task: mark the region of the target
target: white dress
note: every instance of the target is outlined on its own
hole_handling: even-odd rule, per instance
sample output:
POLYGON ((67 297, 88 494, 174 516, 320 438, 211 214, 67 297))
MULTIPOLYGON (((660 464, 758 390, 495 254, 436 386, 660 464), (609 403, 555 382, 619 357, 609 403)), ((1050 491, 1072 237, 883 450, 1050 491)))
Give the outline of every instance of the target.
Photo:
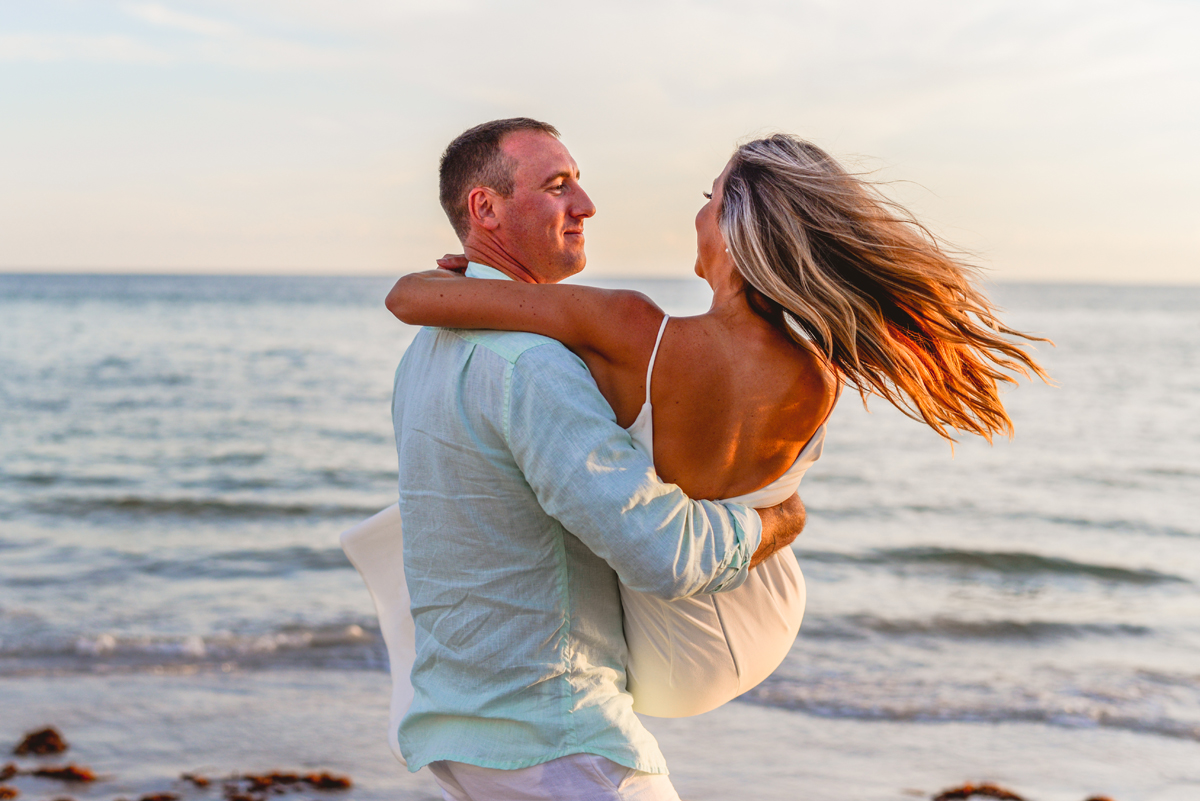
MULTIPOLYGON (((625 636, 628 646, 627 684, 637 712, 657 717, 685 717, 709 711, 756 686, 776 669, 790 649, 798 633, 805 605, 804 579, 790 547, 783 549, 750 571, 745 583, 734 591, 667 601, 621 586, 625 636)), ((363 579, 373 599, 388 654, 393 687, 389 719, 389 746, 400 763, 405 763, 397 739, 398 726, 414 699, 410 677, 415 658, 415 633, 403 563, 403 529, 397 503, 340 534, 342 548, 363 579)), ((785 475, 760 490, 728 500, 756 508, 772 507, 794 494, 806 469, 821 456, 825 430, 822 424, 785 475)), ((653 430, 650 378, 668 318, 664 317, 652 354, 646 380, 646 401, 629 431, 635 446, 653 458, 653 430)))
MULTIPOLYGON (((800 628, 806 598, 804 579, 791 548, 784 548, 755 567, 741 586, 731 591, 668 601, 621 586, 625 636, 628 647, 627 687, 634 698, 634 711, 656 717, 686 717, 710 711, 758 685, 778 667, 792 646, 800 628)), ((725 500, 756 508, 772 507, 794 495, 806 470, 821 456, 826 427, 822 423, 785 474, 760 490, 725 500)), ((652 371, 668 318, 664 316, 647 370, 645 402, 629 431, 635 446, 653 460, 653 419, 650 395, 652 371)))

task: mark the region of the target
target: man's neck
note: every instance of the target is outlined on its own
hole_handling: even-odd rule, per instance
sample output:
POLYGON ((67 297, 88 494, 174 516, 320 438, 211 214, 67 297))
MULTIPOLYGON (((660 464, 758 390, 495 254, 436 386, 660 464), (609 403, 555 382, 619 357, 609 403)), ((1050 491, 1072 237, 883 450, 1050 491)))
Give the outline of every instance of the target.
POLYGON ((526 268, 495 243, 487 242, 469 242, 464 245, 464 253, 468 260, 489 266, 507 275, 515 280, 530 283, 542 283, 535 274, 526 268))

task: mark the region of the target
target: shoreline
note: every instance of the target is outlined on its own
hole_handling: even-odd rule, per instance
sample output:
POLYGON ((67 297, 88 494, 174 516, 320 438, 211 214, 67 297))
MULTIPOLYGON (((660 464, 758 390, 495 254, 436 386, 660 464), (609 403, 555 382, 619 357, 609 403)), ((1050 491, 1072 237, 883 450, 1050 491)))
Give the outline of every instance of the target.
MULTIPOLYGON (((0 739, 16 743, 25 732, 50 724, 58 727, 73 747, 59 758, 36 758, 44 763, 87 765, 102 780, 78 786, 20 776, 8 782, 22 792, 19 801, 68 797, 81 801, 102 801, 173 792, 182 801, 216 801, 221 793, 192 786, 180 777, 184 772, 214 777, 279 770, 326 771, 353 777, 354 789, 346 794, 304 793, 302 797, 372 801, 434 801, 441 796, 428 773, 410 774, 391 757, 383 739, 390 679, 378 672, 326 670, 0 678, 0 707, 9 710, 0 739)), ((991 782, 1015 791, 1029 801, 1080 801, 1098 795, 1121 801, 1183 801, 1200 796, 1200 767, 1195 766, 1195 743, 1124 731, 1061 728, 1032 723, 935 723, 831 719, 735 701, 698 718, 672 720, 642 718, 665 752, 677 790, 689 801, 745 798, 786 801, 800 797, 865 801, 929 798, 965 783, 991 782)))

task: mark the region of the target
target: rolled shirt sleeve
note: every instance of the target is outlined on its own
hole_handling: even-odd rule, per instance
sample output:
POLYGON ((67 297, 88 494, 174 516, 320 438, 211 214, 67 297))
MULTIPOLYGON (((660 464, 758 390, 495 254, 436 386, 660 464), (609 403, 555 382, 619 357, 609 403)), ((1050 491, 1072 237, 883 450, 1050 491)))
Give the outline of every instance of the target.
POLYGON ((525 351, 509 370, 504 434, 518 466, 543 509, 613 568, 623 583, 633 589, 667 599, 732 590, 743 583, 763 532, 757 511, 734 503, 690 500, 678 486, 659 481, 649 458, 632 447, 629 434, 619 426, 582 361, 561 347, 539 346, 525 351))

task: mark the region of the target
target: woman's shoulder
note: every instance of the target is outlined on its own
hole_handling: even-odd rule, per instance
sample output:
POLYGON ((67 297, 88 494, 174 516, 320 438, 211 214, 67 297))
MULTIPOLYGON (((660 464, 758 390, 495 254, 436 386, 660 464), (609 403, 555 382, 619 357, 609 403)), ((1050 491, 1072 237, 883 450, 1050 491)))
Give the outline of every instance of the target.
POLYGON ((589 299, 595 303, 598 311, 603 311, 610 320, 626 322, 641 325, 659 325, 665 313, 649 296, 639 291, 626 289, 610 289, 595 287, 584 287, 592 294, 589 299))
POLYGON ((577 321, 581 327, 580 340, 592 349, 603 353, 610 358, 636 356, 646 340, 655 336, 664 316, 663 310, 646 295, 638 291, 623 289, 611 289, 578 285, 565 285, 564 289, 577 294, 577 321))

